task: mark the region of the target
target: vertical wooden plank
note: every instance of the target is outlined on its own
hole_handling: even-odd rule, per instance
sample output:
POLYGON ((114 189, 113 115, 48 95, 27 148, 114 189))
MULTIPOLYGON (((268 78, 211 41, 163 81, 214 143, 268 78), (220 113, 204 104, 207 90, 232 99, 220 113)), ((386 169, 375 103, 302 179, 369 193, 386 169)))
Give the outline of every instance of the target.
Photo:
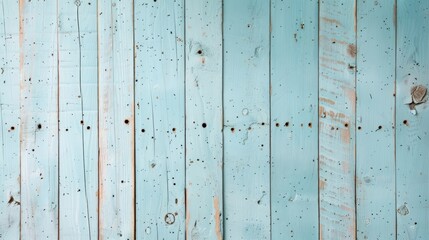
POLYGON ((21 239, 56 239, 58 235, 58 86, 57 41, 57 0, 35 1, 28 1, 20 0, 20 35, 19 39, 20 51, 20 82, 21 86, 20 103, 20 110, 21 130, 20 134, 21 178, 21 239))
POLYGON ((99 109, 99 229, 99 235, 101 239, 133 239, 135 235, 135 225, 134 207, 135 203, 134 188, 135 183, 134 174, 134 66, 133 13, 133 1, 107 0, 98 0, 98 39, 99 109))
POLYGON ((358 29, 357 45, 358 49, 357 58, 357 81, 356 85, 357 101, 356 161, 357 235, 358 239, 395 239, 396 234, 395 195, 394 125, 395 59, 395 37, 394 14, 394 1, 389 0, 373 1, 359 0, 357 9, 358 29))
POLYGON ((20 171, 19 148, 19 132, 20 128, 19 121, 19 92, 20 90, 19 79, 19 8, 18 1, 5 1, 3 0, 0 5, 1 9, 0 14, 0 43, 1 41, 0 51, 0 142, 0 239, 19 239, 20 227, 20 171))
POLYGON ((271 41, 271 146, 271 185, 272 197, 271 201, 272 227, 272 239, 317 239, 319 226, 318 211, 318 116, 318 2, 314 0, 308 1, 287 1, 273 0, 271 4, 271 22, 272 26, 271 41))
POLYGON ((60 205, 60 226, 59 233, 60 239, 69 238, 96 239, 98 230, 98 200, 97 196, 98 186, 98 170, 97 91, 97 5, 95 0, 78 1, 70 0, 68 1, 59 1, 58 23, 59 39, 59 53, 58 57, 59 71, 59 88, 60 94, 59 105, 60 131, 59 129, 60 189, 59 197, 60 205))
POLYGON ((222 239, 223 212, 222 199, 222 161, 223 157, 222 144, 222 23, 222 1, 218 0, 205 2, 196 0, 186 0, 186 112, 186 208, 187 224, 186 233, 187 239, 222 239))
POLYGON ((137 239, 185 239, 185 164, 184 147, 185 143, 184 74, 184 0, 170 1, 136 0, 135 4, 136 74, 136 174, 137 187, 136 191, 137 233, 137 239))
MULTIPOLYGON (((428 102, 422 103, 415 106, 416 116, 411 112, 409 103, 413 87, 422 86, 420 89, 429 87, 429 20, 428 16, 429 10, 429 1, 412 1, 398 0, 397 12, 398 16, 397 41, 397 55, 396 129, 396 154, 397 194, 397 228, 398 239, 426 239, 429 235, 429 210, 428 206, 429 198, 429 150, 428 146, 429 138, 429 117, 428 102)), ((414 103, 418 103, 419 99, 415 93, 414 103)))
POLYGON ((337 0, 327 0, 320 3, 319 56, 319 175, 320 239, 354 239, 356 234, 355 219, 355 106, 356 100, 355 94, 356 42, 356 8, 355 1, 337 0))
POLYGON ((270 239, 270 145, 269 64, 269 18, 270 6, 269 1, 261 1, 255 0, 243 1, 225 0, 224 5, 224 156, 224 183, 225 239, 270 239))

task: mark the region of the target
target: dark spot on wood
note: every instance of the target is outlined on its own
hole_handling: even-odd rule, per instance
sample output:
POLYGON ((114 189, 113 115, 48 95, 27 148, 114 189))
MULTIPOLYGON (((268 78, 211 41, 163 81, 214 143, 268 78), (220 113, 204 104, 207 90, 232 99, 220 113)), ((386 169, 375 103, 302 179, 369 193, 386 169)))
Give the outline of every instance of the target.
POLYGON ((176 130, 176 128, 172 128, 172 131, 175 132, 176 130))
POLYGON ((352 57, 354 57, 352 58, 356 57, 357 50, 355 45, 353 44, 349 44, 347 50, 348 54, 352 57))
POLYGON ((157 165, 154 163, 152 163, 151 166, 153 168, 157 165))
POLYGON ((125 124, 129 124, 129 120, 127 119, 125 119, 124 122, 125 124))
POLYGON ((266 124, 263 122, 260 124, 264 126, 266 124))
POLYGON ((87 130, 90 130, 91 127, 89 126, 87 126, 87 130))
POLYGON ((343 125, 347 128, 349 126, 348 123, 346 123, 343 125))
POLYGON ((275 126, 278 127, 281 125, 278 123, 276 123, 275 126))
POLYGON ((312 123, 310 123, 312 122, 308 123, 308 127, 311 128, 312 128, 312 123))
POLYGON ((9 198, 8 204, 12 204, 14 201, 14 200, 13 196, 10 196, 10 200, 9 198))
POLYGON ((144 133, 145 131, 145 129, 141 129, 141 132, 144 133))
POLYGON ((207 127, 207 124, 206 123, 202 123, 202 127, 205 128, 207 127))
POLYGON ((10 126, 12 127, 10 128, 12 131, 16 129, 15 128, 14 126, 10 126))
POLYGON ((197 51, 197 54, 201 55, 203 53, 201 49, 197 51))
POLYGON ((41 129, 42 127, 41 123, 40 125, 39 123, 37 126, 38 129, 41 129))
POLYGON ((288 127, 289 126, 289 122, 286 122, 284 126, 288 127))
POLYGON ((358 126, 358 130, 361 130, 361 126, 358 126))
POLYGON ((409 121, 405 120, 404 119, 403 124, 408 126, 408 122, 409 121))
POLYGON ((231 132, 234 132, 235 130, 235 128, 231 128, 231 132))

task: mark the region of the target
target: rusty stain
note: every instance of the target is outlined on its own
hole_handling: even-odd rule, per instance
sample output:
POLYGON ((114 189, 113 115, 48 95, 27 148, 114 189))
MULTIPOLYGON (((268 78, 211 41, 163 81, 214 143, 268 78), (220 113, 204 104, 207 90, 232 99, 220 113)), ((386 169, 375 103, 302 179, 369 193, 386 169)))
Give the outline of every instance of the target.
POLYGON ((356 57, 357 50, 355 45, 353 44, 349 44, 347 48, 347 51, 350 56, 354 58, 355 57, 356 57))
POLYGON ((326 185, 326 182, 323 180, 319 180, 319 186, 320 190, 321 190, 325 189, 326 185))
POLYGON ((319 97, 319 100, 325 103, 327 103, 331 105, 335 105, 335 101, 332 100, 327 98, 321 97, 319 97))
POLYGON ((325 17, 321 17, 321 21, 322 20, 329 23, 338 25, 339 26, 343 25, 338 21, 338 20, 330 18, 325 17))
POLYGON ((215 224, 215 228, 217 239, 220 240, 222 239, 221 227, 219 226, 221 225, 220 220, 220 216, 221 216, 219 208, 219 200, 217 196, 214 199, 214 206, 215 214, 214 212, 215 224))

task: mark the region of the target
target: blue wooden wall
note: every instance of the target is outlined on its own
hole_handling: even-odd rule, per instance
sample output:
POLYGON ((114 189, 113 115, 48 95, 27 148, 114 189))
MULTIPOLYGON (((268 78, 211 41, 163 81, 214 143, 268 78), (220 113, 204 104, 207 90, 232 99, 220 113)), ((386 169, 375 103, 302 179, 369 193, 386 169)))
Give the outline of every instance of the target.
POLYGON ((134 0, 1 0, 0 16, 0 239, 193 239, 271 240, 294 239, 391 239, 406 240, 429 239, 429 103, 426 90, 429 85, 429 0, 419 0, 134 0))

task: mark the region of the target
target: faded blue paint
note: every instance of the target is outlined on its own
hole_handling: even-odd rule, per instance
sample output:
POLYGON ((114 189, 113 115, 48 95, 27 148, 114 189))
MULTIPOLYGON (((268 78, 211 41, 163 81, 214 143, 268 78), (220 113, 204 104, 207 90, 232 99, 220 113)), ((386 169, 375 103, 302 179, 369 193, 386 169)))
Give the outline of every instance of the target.
POLYGON ((3 1, 0 6, 0 197, 0 239, 217 239, 427 239, 429 235, 429 149, 429 119, 427 96, 413 110, 412 90, 429 88, 428 1, 387 0, 370 1, 356 0, 295 1, 291 0, 249 1, 223 0, 208 1, 184 0, 169 1, 151 0, 83 0, 3 1))

